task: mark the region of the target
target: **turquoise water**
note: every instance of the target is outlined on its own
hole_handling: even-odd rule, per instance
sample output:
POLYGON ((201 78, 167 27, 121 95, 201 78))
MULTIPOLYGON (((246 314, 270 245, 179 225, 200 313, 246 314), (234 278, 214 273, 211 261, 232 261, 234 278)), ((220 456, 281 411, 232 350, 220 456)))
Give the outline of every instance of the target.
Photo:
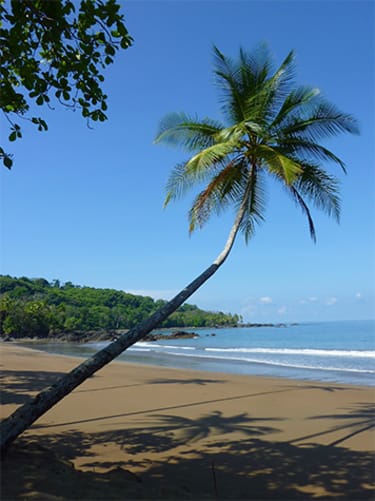
MULTIPOLYGON (((284 327, 232 328, 195 330, 200 336, 195 339, 190 339, 150 342, 140 342, 130 348, 120 356, 117 360, 170 367, 239 374, 257 375, 332 382, 351 384, 375 385, 375 320, 364 321, 308 323, 284 327)), ((107 344, 102 342, 81 345, 67 344, 54 344, 38 345, 38 349, 66 355, 89 356, 107 344)))

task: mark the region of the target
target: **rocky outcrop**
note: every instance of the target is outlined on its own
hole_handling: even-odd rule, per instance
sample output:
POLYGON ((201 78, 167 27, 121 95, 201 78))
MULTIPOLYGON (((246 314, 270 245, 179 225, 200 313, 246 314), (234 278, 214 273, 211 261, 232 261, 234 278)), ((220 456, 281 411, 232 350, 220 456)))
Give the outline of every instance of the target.
POLYGON ((200 337, 197 333, 193 332, 179 331, 174 331, 176 332, 168 333, 150 333, 142 340, 147 341, 169 340, 180 339, 192 339, 200 337))

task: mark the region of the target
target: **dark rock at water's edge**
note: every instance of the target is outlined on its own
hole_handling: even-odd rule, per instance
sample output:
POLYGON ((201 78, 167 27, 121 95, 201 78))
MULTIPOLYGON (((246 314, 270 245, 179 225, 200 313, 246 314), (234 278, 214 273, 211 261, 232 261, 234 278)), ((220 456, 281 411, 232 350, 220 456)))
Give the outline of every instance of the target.
POLYGON ((198 333, 192 332, 180 331, 176 331, 169 334, 163 333, 154 333, 148 334, 144 339, 143 337, 142 341, 153 341, 163 340, 186 339, 194 339, 199 337, 198 333))
POLYGON ((237 327, 256 328, 265 327, 282 328, 299 325, 296 323, 290 323, 292 324, 284 323, 247 323, 245 324, 241 324, 237 327))

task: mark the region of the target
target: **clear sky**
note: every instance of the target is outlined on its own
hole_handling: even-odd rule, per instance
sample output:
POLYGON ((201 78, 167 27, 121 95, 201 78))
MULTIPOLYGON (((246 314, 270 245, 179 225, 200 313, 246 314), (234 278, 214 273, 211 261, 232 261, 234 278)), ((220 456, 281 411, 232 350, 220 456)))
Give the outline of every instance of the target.
POLYGON ((216 44, 225 55, 235 56, 240 46, 250 49, 263 40, 268 43, 278 64, 292 48, 297 52, 297 82, 319 87, 326 97, 344 111, 353 114, 360 122, 361 136, 344 135, 325 144, 347 163, 347 177, 333 167, 342 183, 342 224, 314 211, 318 239, 316 245, 311 241, 304 217, 284 193, 269 185, 266 221, 247 246, 239 238, 227 262, 189 301, 203 308, 242 314, 245 321, 266 322, 338 320, 374 318, 374 87, 374 1, 351 1, 146 1, 122 2, 127 27, 134 39, 134 46, 121 54, 106 75, 105 88, 109 96, 109 121, 89 129, 79 114, 59 108, 45 114, 50 129, 46 134, 24 126, 24 139, 7 145, 5 123, 1 121, 1 142, 16 155, 12 172, 1 167, 1 273, 16 276, 41 277, 90 286, 114 288, 159 298, 170 298, 212 262, 224 245, 233 217, 231 212, 213 221, 204 229, 188 236, 187 211, 195 193, 163 210, 164 186, 172 166, 186 158, 184 152, 153 144, 159 121, 169 111, 180 111, 221 119, 220 108, 212 74, 212 45, 216 44))

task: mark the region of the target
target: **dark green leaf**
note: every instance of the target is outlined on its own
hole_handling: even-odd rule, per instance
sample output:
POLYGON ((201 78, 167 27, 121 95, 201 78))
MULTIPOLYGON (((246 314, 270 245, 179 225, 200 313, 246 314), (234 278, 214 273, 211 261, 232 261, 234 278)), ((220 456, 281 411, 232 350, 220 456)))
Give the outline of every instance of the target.
POLYGON ((113 46, 108 44, 107 45, 105 49, 105 53, 111 56, 114 56, 115 54, 115 50, 113 46))
POLYGON ((3 160, 4 166, 8 168, 9 169, 11 169, 13 164, 13 160, 8 156, 4 156, 3 160))
POLYGON ((130 40, 126 37, 123 37, 121 40, 120 45, 122 49, 126 49, 132 44, 128 41, 130 40))

